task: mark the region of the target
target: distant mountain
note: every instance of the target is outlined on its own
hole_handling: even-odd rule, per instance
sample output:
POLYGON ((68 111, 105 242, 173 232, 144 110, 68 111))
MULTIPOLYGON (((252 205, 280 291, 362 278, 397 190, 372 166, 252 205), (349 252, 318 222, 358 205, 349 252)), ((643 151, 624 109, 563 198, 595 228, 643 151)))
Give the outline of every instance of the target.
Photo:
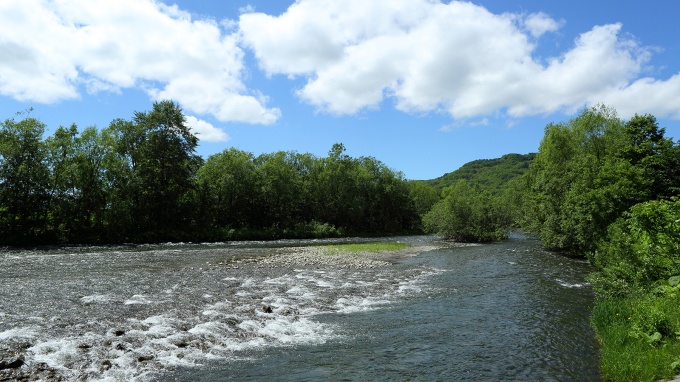
POLYGON ((529 165, 535 157, 536 153, 522 154, 505 154, 502 158, 474 160, 465 164, 458 169, 435 179, 423 181, 434 188, 442 189, 451 185, 463 178, 470 183, 479 185, 493 193, 499 193, 507 182, 514 178, 521 176, 528 171, 529 165))

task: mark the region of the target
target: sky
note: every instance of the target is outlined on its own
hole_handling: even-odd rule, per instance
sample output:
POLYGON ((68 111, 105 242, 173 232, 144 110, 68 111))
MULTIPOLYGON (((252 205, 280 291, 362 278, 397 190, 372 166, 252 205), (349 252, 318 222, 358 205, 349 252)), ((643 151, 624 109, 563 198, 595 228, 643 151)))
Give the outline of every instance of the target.
POLYGON ((132 119, 135 111, 149 111, 157 100, 172 99, 182 107, 188 124, 200 139, 198 154, 205 157, 233 147, 256 155, 281 151, 295 151, 325 157, 334 143, 343 143, 351 157, 372 156, 410 179, 434 179, 473 160, 497 158, 505 154, 537 152, 546 124, 567 121, 586 107, 601 104, 613 107, 624 120, 636 114, 654 114, 668 137, 680 138, 680 2, 673 0, 577 0, 569 1, 517 0, 441 1, 413 0, 0 0, 0 120, 14 118, 16 113, 32 108, 30 115, 46 123, 48 136, 60 125, 105 128, 116 118, 132 119))

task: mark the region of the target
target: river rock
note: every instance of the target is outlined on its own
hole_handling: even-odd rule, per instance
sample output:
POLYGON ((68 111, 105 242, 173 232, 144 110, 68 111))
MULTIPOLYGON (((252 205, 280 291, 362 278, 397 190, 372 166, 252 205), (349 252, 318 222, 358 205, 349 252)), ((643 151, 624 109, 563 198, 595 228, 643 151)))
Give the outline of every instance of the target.
POLYGON ((273 313, 273 311, 272 307, 268 305, 264 305, 262 308, 262 312, 265 313, 273 313))
POLYGON ((11 354, 7 353, 0 353, 0 370, 10 369, 14 369, 19 368, 24 365, 24 356, 20 354, 20 355, 11 354))
POLYGON ((154 356, 152 355, 140 355, 137 359, 138 362, 143 362, 150 361, 154 359, 154 356))
POLYGON ((113 366, 111 361, 107 359, 103 361, 100 366, 100 371, 105 371, 111 369, 112 367, 113 366))

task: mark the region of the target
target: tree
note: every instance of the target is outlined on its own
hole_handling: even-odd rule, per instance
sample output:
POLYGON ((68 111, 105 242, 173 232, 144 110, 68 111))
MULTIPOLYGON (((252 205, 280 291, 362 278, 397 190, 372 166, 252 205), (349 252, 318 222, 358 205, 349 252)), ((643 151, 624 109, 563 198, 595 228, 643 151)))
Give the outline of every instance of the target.
POLYGON ((256 210, 255 202, 259 198, 256 187, 257 179, 255 160, 253 154, 232 148, 217 154, 211 155, 197 173, 199 186, 207 193, 202 204, 207 203, 210 207, 205 209, 204 218, 213 222, 218 228, 252 226, 254 221, 253 216, 256 210))
POLYGON ((195 175, 203 160, 195 154, 198 141, 186 124, 181 107, 172 101, 161 101, 153 104, 153 109, 149 112, 136 112, 132 121, 114 120, 106 131, 107 140, 114 145, 113 154, 106 161, 110 172, 109 181, 114 190, 110 213, 110 218, 123 222, 123 226, 119 227, 118 234, 128 237, 135 236, 139 239, 152 241, 181 239, 195 223, 195 175))
POLYGON ((45 145, 42 139, 45 127, 43 123, 33 117, 27 117, 19 121, 8 119, 0 124, 0 229, 2 233, 1 242, 8 244, 29 244, 44 240, 47 229, 47 217, 50 196, 49 191, 49 170, 46 162, 45 145))
POLYGON ((538 234, 545 246, 551 249, 576 252, 582 255, 594 249, 597 242, 606 232, 606 227, 619 217, 626 209, 647 197, 641 179, 640 171, 618 155, 627 144, 623 121, 618 118, 614 110, 602 105, 584 110, 576 117, 565 123, 548 125, 537 155, 528 172, 530 192, 529 228, 538 234))
POLYGON ((50 207, 51 229, 60 241, 68 241, 68 237, 73 236, 76 229, 78 217, 76 211, 76 206, 79 195, 77 180, 76 158, 77 148, 77 138, 78 132, 77 127, 74 123, 68 128, 61 126, 46 141, 47 162, 50 169, 50 207))
POLYGON ((433 187, 422 181, 410 181, 408 184, 410 196, 414 203, 416 211, 420 217, 429 211, 436 202, 440 200, 440 192, 433 187))
POLYGON ((487 242, 507 238, 507 229, 510 223, 508 218, 501 207, 498 199, 489 192, 481 189, 478 185, 471 186, 466 181, 461 179, 452 186, 446 188, 443 192, 443 199, 435 204, 431 210, 423 218, 424 225, 427 232, 438 234, 451 239, 462 242, 487 242))
POLYGON ((636 115, 624 125, 624 132, 627 139, 627 145, 623 147, 619 155, 641 170, 646 186, 649 191, 649 199, 655 199, 676 195, 680 189, 680 149, 674 145, 671 139, 664 137, 665 129, 659 127, 655 117, 648 114, 642 116, 636 115))
POLYGON ((82 133, 78 132, 77 126, 73 125, 68 128, 61 126, 46 141, 50 174, 50 186, 51 198, 50 207, 51 229, 58 240, 62 242, 98 242, 103 239, 104 225, 104 211, 107 201, 107 192, 104 180, 104 169, 103 165, 106 149, 97 130, 93 127, 85 129, 82 133))

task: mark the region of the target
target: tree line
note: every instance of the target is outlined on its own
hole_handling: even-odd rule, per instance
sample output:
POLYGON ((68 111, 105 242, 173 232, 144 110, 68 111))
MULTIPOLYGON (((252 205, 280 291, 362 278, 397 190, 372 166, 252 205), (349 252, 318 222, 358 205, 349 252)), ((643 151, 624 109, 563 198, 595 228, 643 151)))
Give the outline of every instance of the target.
POLYGON ((131 120, 116 119, 101 131, 91 126, 81 131, 76 125, 58 127, 51 136, 44 138, 46 125, 26 111, 0 123, 0 245, 21 245, 69 243, 104 243, 254 239, 270 239, 282 237, 319 237, 355 234, 387 234, 408 232, 419 227, 418 216, 404 176, 371 157, 351 158, 342 144, 335 144, 325 158, 294 152, 279 152, 257 156, 232 148, 204 159, 196 154, 198 140, 187 125, 181 108, 172 101, 159 101, 150 111, 136 112, 131 120))

